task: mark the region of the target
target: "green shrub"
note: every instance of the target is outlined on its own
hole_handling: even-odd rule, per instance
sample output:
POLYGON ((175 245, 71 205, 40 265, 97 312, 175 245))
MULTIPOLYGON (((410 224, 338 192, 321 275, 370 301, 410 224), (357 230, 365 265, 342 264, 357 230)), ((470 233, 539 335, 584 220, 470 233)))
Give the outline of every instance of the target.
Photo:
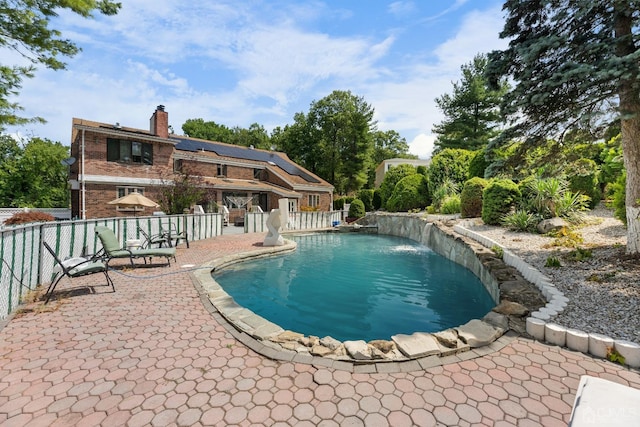
POLYGON ((460 196, 456 194, 445 197, 442 203, 441 210, 442 214, 455 214, 460 213, 461 204, 460 200, 460 196))
POLYGON ((521 194, 519 188, 513 181, 506 179, 497 179, 489 182, 483 193, 483 197, 482 218, 485 223, 491 225, 499 225, 500 221, 504 215, 508 214, 517 204, 520 200, 521 194))
POLYGON ((382 206, 382 200, 380 194, 380 189, 375 189, 374 192, 373 196, 372 203, 373 210, 377 210, 381 208, 382 206))
POLYGON ((365 207, 365 211, 368 212, 373 211, 373 204, 374 190, 370 189, 363 189, 358 192, 357 197, 359 199, 362 201, 365 207))
POLYGON ((536 179, 529 184, 530 196, 530 202, 534 212, 540 215, 544 218, 550 218, 559 216, 557 210, 558 205, 561 199, 568 188, 567 182, 558 178, 547 178, 543 179, 536 179))
POLYGON ((416 173, 426 176, 427 174, 427 167, 423 165, 420 165, 416 167, 416 173))
POLYGON ((547 258, 545 263, 545 267, 554 268, 558 268, 562 266, 562 265, 560 261, 557 257, 551 256, 547 258))
POLYGON ((427 181, 425 175, 413 174, 400 180, 396 185, 391 196, 386 203, 386 209, 392 212, 405 211, 418 208, 423 208, 429 204, 429 197, 427 181))
POLYGON ((627 224, 626 209, 626 172, 623 172, 622 174, 612 186, 613 192, 613 199, 612 203, 614 210, 614 216, 622 221, 625 225, 627 224))
POLYGON ((436 188, 435 188, 432 194, 432 206, 436 212, 440 212, 444 201, 447 197, 459 194, 458 193, 458 184, 452 180, 446 179, 436 188))
POLYGON ((532 213, 530 213, 525 210, 520 209, 512 213, 507 214, 501 218, 501 224, 511 230, 517 231, 528 232, 532 232, 536 230, 536 227, 539 221, 539 217, 532 213))
POLYGON ((532 183, 540 179, 534 175, 529 175, 517 183, 521 193, 522 207, 527 210, 534 210, 532 206, 531 201, 533 198, 534 191, 532 189, 532 183))
POLYGON ((589 208, 592 209, 600 202, 602 195, 599 185, 598 178, 599 170, 597 164, 593 160, 582 158, 570 164, 566 170, 569 182, 569 188, 573 191, 588 196, 590 199, 589 208))
POLYGON ((482 210, 482 196, 484 189, 487 185, 488 181, 479 177, 474 177, 464 183, 460 197, 460 210, 462 218, 467 218, 480 217, 482 210))
POLYGON ((588 210, 588 207, 591 200, 588 196, 578 193, 579 192, 573 193, 567 190, 559 200, 556 209, 558 215, 573 224, 578 224, 583 222, 585 217, 584 211, 588 210))
POLYGON ((402 164, 390 168, 385 174, 379 189, 379 193, 381 200, 381 206, 388 210, 387 202, 391 196, 398 182, 407 176, 416 174, 416 169, 414 166, 407 164, 402 164))
POLYGON ((469 164, 468 174, 469 178, 477 177, 484 178, 485 174, 485 169, 487 168, 488 164, 485 157, 485 149, 479 149, 481 150, 474 151, 469 164))
POLYGON ((601 163, 599 181, 604 184, 612 184, 616 182, 618 178, 622 175, 624 168, 621 141, 621 135, 619 134, 607 142, 607 145, 600 154, 601 163))
POLYGON ((348 213, 348 217, 355 218, 359 218, 364 217, 366 213, 365 209, 364 204, 360 199, 353 199, 351 202, 348 213))
POLYGON ((446 181, 449 180, 460 186, 469 178, 469 166, 473 153, 470 151, 462 149, 455 149, 447 148, 435 155, 432 159, 427 172, 427 175, 432 193, 446 181))
POLYGON ((335 199, 333 203, 334 209, 335 210, 344 210, 345 200, 344 196, 339 198, 335 199))

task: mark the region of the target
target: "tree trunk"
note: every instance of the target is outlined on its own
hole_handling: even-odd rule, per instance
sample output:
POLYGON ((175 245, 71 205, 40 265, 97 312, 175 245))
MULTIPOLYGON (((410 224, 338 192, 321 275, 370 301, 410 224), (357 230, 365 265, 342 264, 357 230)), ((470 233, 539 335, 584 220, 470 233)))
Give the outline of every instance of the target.
MULTIPOLYGON (((621 133, 623 150, 624 164, 627 173, 626 188, 627 243, 627 254, 640 254, 640 91, 635 84, 638 78, 638 72, 636 67, 627 77, 620 80, 619 87, 620 110, 621 116, 621 133)), ((616 53, 620 58, 636 53, 636 47, 633 42, 632 31, 633 21, 630 13, 631 9, 628 1, 617 1, 615 5, 615 35, 617 40, 616 53)))

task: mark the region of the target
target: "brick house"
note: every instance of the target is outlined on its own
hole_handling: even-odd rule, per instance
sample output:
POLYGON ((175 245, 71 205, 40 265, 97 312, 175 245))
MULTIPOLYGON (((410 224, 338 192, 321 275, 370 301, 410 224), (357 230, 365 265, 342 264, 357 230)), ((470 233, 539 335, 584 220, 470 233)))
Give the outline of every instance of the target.
POLYGON ((150 118, 150 131, 74 118, 72 124, 71 155, 77 159, 70 168, 72 216, 85 219, 121 216, 129 216, 133 214, 150 215, 160 209, 144 208, 123 208, 107 203, 136 190, 153 200, 159 200, 160 189, 184 171, 188 171, 206 191, 205 199, 196 203, 208 211, 213 211, 216 205, 227 205, 233 214, 239 215, 244 212, 235 201, 241 200, 248 201, 246 208, 260 206, 265 213, 277 207, 279 198, 288 198, 290 211, 308 209, 327 211, 332 210, 333 186, 289 159, 285 153, 257 149, 169 134, 168 114, 160 104, 150 118))

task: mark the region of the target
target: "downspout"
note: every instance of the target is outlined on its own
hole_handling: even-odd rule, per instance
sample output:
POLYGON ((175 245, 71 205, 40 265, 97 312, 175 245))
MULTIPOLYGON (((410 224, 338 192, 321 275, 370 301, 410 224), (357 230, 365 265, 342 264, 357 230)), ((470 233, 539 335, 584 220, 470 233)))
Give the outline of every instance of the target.
POLYGON ((82 131, 82 140, 81 163, 81 219, 84 220, 86 219, 86 198, 85 191, 86 193, 85 180, 85 128, 82 131))

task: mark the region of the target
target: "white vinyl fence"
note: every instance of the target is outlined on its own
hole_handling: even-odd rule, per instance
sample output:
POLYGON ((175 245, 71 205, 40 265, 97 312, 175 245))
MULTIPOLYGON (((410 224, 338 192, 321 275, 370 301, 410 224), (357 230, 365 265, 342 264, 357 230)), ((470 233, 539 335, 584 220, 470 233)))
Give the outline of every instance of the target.
POLYGON ((197 214, 195 215, 178 215, 111 218, 101 219, 39 223, 3 228, 0 232, 0 320, 6 318, 18 305, 25 294, 40 284, 46 285, 50 283, 55 262, 52 256, 44 249, 43 242, 47 242, 56 252, 61 259, 88 254, 95 254, 101 249, 101 245, 94 232, 96 226, 103 225, 113 229, 123 246, 127 240, 138 239, 143 240, 139 228, 151 235, 160 233, 160 229, 174 229, 180 232, 186 231, 190 241, 200 240, 217 236, 223 233, 223 214, 197 214))
MULTIPOLYGON (((318 212, 289 212, 289 216, 287 225, 282 227, 283 231, 319 229, 332 227, 340 223, 343 218, 343 211, 318 212)), ((245 216, 245 221, 244 225, 246 233, 263 232, 269 231, 266 225, 269 214, 268 212, 260 213, 247 212, 245 216)))

